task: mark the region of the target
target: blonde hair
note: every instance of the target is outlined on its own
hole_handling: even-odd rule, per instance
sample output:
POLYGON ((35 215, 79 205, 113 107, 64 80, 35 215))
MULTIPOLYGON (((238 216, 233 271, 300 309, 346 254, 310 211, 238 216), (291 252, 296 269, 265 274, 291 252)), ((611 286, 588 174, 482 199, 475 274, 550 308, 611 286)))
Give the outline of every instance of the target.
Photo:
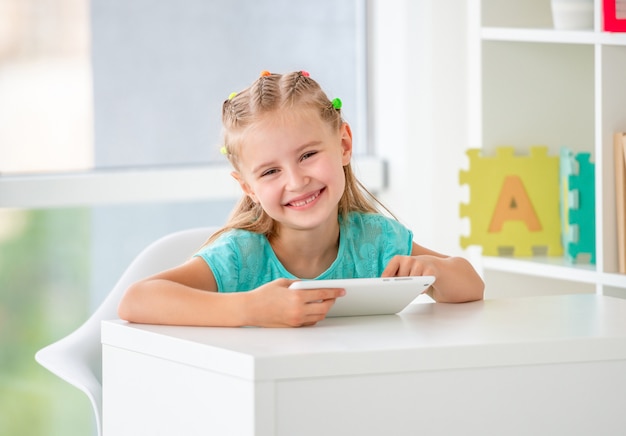
MULTIPOLYGON (((340 106, 329 99, 318 83, 305 72, 299 71, 286 74, 272 74, 265 72, 249 87, 239 93, 233 94, 222 104, 222 152, 226 155, 234 169, 238 171, 238 154, 242 148, 243 134, 245 130, 270 112, 304 109, 313 109, 318 112, 322 120, 338 131, 345 122, 342 117, 340 106)), ((244 195, 231 213, 225 226, 209 238, 207 245, 223 233, 232 229, 241 229, 264 235, 269 238, 276 235, 277 227, 273 219, 267 215, 260 205, 252 201, 248 195, 244 195)), ((386 207, 367 190, 355 176, 349 162, 344 168, 345 182, 345 189, 338 206, 338 213, 345 218, 349 212, 379 213, 383 210, 392 215, 386 207)))

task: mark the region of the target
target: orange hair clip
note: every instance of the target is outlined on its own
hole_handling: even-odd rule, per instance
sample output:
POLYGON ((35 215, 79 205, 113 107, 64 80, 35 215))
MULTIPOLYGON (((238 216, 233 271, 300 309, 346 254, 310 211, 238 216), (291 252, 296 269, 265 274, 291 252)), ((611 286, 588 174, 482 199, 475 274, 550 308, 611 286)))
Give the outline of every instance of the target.
POLYGON ((266 70, 262 70, 264 71, 261 71, 260 76, 262 77, 269 76, 272 74, 268 71, 266 70))

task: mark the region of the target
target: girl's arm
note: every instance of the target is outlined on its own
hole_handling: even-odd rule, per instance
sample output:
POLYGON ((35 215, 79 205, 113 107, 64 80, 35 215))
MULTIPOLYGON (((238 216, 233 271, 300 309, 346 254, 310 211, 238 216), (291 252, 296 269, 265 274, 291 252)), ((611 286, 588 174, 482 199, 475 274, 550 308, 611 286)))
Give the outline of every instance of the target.
POLYGON ((293 282, 286 279, 278 279, 249 292, 218 293, 213 273, 204 260, 196 257, 180 266, 160 273, 135 283, 127 289, 118 306, 118 313, 121 318, 131 322, 157 324, 207 326, 244 326, 248 325, 274 327, 312 325, 323 319, 337 297, 343 295, 344 291, 340 289, 321 289, 310 292, 295 292, 287 287, 293 282))
POLYGON ((466 259, 459 257, 451 257, 440 254, 414 243, 411 256, 396 256, 389 263, 381 276, 408 276, 431 275, 436 277, 436 281, 427 292, 435 301, 451 303, 468 302, 482 299, 484 292, 484 282, 466 259))

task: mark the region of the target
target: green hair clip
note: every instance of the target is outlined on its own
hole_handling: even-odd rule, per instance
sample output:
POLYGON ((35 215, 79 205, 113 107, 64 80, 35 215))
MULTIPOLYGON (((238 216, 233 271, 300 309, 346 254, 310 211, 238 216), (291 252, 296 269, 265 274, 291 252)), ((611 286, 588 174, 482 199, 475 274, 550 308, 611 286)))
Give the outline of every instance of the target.
POLYGON ((342 108, 342 103, 341 99, 337 98, 334 98, 332 101, 332 105, 334 108, 334 109, 338 110, 342 108))

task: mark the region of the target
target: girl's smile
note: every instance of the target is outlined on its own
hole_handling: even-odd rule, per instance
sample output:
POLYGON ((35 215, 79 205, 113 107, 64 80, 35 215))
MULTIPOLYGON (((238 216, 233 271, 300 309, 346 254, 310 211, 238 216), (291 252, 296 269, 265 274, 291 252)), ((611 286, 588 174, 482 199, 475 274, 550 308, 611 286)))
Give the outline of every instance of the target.
POLYGON ((325 187, 311 194, 304 195, 297 198, 291 200, 286 203, 285 206, 290 207, 294 209, 303 209, 313 204, 325 190, 325 187))

